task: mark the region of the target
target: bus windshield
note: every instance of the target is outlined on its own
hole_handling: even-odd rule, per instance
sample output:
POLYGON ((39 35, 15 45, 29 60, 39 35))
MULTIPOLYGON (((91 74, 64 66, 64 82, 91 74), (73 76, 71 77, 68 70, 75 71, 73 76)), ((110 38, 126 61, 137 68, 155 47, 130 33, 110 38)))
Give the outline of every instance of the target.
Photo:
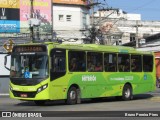
POLYGON ((46 78, 48 75, 48 56, 46 55, 41 54, 37 54, 33 53, 35 54, 23 54, 21 55, 13 54, 11 58, 11 70, 10 77, 13 78, 29 78, 27 79, 34 78, 46 78))

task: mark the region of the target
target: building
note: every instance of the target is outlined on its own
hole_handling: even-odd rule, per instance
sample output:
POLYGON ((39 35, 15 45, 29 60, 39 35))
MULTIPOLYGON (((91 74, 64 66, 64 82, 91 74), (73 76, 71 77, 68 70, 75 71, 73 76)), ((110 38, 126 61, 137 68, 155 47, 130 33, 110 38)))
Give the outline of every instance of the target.
MULTIPOLYGON (((16 44, 22 43, 29 42, 33 39, 38 40, 42 39, 51 34, 52 30, 51 7, 51 0, 44 0, 46 1, 38 0, 1 0, 0 3, 0 45, 2 46, 6 41, 10 39, 14 40, 16 44), (31 28, 33 28, 33 33, 34 35, 31 39, 31 28)), ((0 47, 0 52, 1 50, 1 48, 3 47, 0 47)))
POLYGON ((141 20, 141 15, 140 14, 128 13, 122 10, 123 9, 115 8, 109 8, 105 9, 100 9, 94 13, 95 20, 96 19, 100 19, 101 21, 101 17, 105 22, 105 19, 121 19, 122 18, 128 20, 141 20))
POLYGON ((54 37, 58 39, 63 41, 64 43, 69 42, 76 43, 80 44, 83 43, 83 39, 82 39, 84 36, 81 30, 83 30, 87 29, 90 23, 89 10, 89 9, 87 6, 87 2, 86 2, 82 0, 54 0, 53 7, 53 23, 54 37))
POLYGON ((81 31, 82 30, 86 29, 90 23, 89 11, 89 7, 87 5, 87 1, 81 0, 44 0, 46 1, 38 0, 1 0, 0 3, 0 51, 4 52, 3 51, 3 47, 2 46, 6 41, 10 39, 14 40, 16 44, 22 43, 29 42, 32 40, 45 41, 50 40, 61 40, 65 42, 69 42, 72 41, 72 43, 83 43, 83 42, 82 38, 85 37, 81 31), (33 30, 32 32, 30 31, 33 30))
MULTIPOLYGON (((46 1, 38 0, 1 0, 0 3, 0 43, 2 46, 4 42, 9 39, 15 40, 16 44, 31 41, 31 39, 38 40, 57 40, 66 42, 70 42, 79 44, 84 43, 83 38, 87 37, 82 31, 87 29, 90 25, 90 17, 89 12, 90 10, 88 6, 88 1, 80 0, 44 0, 46 1), (31 28, 33 28, 33 32, 34 36, 31 36, 31 28), (33 2, 31 5, 31 1, 33 2)), ((111 8, 109 9, 102 9, 94 13, 94 25, 102 31, 105 45, 106 44, 114 45, 119 44, 124 44, 133 41, 138 38, 139 40, 158 33, 160 32, 160 21, 141 21, 141 14, 134 14, 128 13, 120 9, 115 9, 111 8)))
POLYGON ((134 41, 137 39, 140 41, 140 40, 155 34, 160 33, 160 21, 145 21, 141 20, 141 15, 139 14, 133 14, 127 13, 119 9, 105 9, 98 11, 95 14, 95 20, 98 24, 97 25, 103 32, 103 33, 105 36, 105 42, 106 44, 115 45, 123 44, 134 41))

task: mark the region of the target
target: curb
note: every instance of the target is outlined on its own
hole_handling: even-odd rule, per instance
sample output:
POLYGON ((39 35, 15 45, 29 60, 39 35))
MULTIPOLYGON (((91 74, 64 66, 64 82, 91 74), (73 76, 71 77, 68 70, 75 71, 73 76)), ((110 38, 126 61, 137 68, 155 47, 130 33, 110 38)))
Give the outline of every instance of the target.
POLYGON ((159 101, 160 103, 160 96, 156 96, 154 97, 149 99, 155 101, 159 101))

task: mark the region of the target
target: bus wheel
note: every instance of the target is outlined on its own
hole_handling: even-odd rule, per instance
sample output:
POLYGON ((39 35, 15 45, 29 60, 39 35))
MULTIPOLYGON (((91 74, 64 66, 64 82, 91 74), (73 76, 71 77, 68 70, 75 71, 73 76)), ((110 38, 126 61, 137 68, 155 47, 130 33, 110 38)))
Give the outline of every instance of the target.
POLYGON ((47 101, 43 100, 35 100, 34 103, 39 106, 41 106, 45 105, 45 102, 47 101))
POLYGON ((122 99, 126 101, 129 100, 131 100, 133 97, 132 93, 132 89, 130 85, 128 84, 126 84, 123 88, 122 99))
POLYGON ((71 87, 68 92, 67 95, 67 104, 72 105, 77 103, 77 89, 75 87, 71 87))

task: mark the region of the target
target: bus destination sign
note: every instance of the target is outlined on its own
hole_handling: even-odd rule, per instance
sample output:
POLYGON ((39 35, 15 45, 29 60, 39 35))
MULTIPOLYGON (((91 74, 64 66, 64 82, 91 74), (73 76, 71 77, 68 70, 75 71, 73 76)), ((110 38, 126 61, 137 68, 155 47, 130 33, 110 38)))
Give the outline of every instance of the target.
POLYGON ((13 48, 13 52, 46 52, 46 46, 16 46, 13 48))

